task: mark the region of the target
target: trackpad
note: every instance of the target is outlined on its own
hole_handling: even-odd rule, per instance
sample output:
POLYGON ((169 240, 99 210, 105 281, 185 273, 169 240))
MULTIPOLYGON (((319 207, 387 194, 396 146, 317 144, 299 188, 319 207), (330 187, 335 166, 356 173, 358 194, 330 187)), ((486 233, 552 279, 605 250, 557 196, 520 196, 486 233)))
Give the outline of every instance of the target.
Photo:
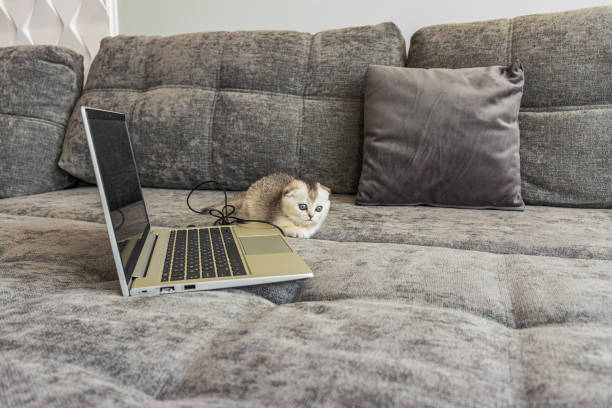
POLYGON ((239 238, 246 255, 254 255, 292 252, 291 248, 287 245, 280 235, 267 235, 265 236, 248 236, 239 238))

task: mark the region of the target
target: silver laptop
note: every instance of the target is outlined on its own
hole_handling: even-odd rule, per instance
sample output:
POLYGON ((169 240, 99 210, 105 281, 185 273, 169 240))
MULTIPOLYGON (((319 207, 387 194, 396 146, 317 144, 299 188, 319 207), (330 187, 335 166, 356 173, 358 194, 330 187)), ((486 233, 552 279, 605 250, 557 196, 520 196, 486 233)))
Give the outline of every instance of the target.
POLYGON ((152 295, 243 286, 309 278, 313 276, 312 272, 281 233, 272 226, 257 223, 236 225, 189 228, 151 228, 149 221, 124 114, 91 108, 81 107, 82 115, 113 254, 123 295, 152 295))

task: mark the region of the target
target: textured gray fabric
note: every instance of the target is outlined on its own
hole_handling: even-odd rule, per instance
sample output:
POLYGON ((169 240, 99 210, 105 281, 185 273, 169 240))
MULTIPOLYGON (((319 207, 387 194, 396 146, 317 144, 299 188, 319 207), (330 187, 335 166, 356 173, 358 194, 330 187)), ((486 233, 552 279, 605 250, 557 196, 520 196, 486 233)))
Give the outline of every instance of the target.
POLYGON ((612 53, 609 44, 612 33, 612 6, 581 9, 558 13, 540 14, 480 22, 440 25, 421 28, 411 38, 407 66, 425 68, 460 68, 477 66, 508 65, 519 58, 525 69, 525 83, 522 107, 543 107, 611 104, 612 98, 612 53))
POLYGON ((612 110, 595 106, 578 109, 551 111, 543 110, 525 110, 518 115, 521 135, 521 146, 520 153, 522 173, 522 191, 529 192, 529 202, 533 204, 585 207, 599 207, 612 208, 612 110))
POLYGON ((570 324, 606 321, 612 317, 612 282, 608 277, 612 260, 587 260, 511 254, 507 255, 482 252, 399 244, 338 242, 318 240, 311 242, 296 239, 291 243, 309 263, 316 277, 306 281, 295 302, 361 298, 374 299, 463 310, 513 328, 527 328, 556 323, 570 324), (334 261, 330 270, 330 259, 334 261))
POLYGON ((82 56, 70 50, 53 46, 16 46, 0 48, 0 198, 39 193, 62 189, 74 183, 75 179, 58 167, 57 163, 63 144, 65 128, 72 109, 81 91, 83 79, 83 60, 82 56))
POLYGON ((249 286, 237 288, 236 290, 244 290, 268 300, 276 304, 286 304, 292 302, 300 291, 305 281, 303 280, 296 281, 282 282, 269 284, 249 286))
MULTIPOLYGON (((84 92, 78 104, 108 109, 126 113, 143 186, 182 188, 190 188, 201 180, 215 179, 229 189, 245 189, 256 179, 276 171, 318 180, 337 192, 356 193, 361 163, 363 77, 369 64, 403 66, 405 61, 405 42, 398 28, 392 22, 377 25, 326 31, 314 34, 278 31, 196 33, 163 38, 121 36, 104 39, 92 65, 84 92)), ((74 176, 89 182, 94 181, 80 114, 76 108, 70 120, 59 165, 74 176)))
MULTIPOLYGON (((533 206, 527 206, 524 212, 505 212, 427 207, 409 207, 387 206, 382 207, 356 206, 352 195, 332 195, 331 212, 315 238, 335 241, 358 242, 381 242, 443 247, 481 251, 504 254, 540 255, 573 258, 612 260, 612 210, 598 209, 575 209, 533 206)), ((0 200, 0 213, 99 222, 104 223, 98 192, 94 186, 37 195, 0 200)), ((185 202, 188 190, 143 189, 151 223, 156 226, 177 227, 189 225, 208 225, 214 222, 213 218, 196 214, 187 209, 185 202)), ((191 203, 197 208, 211 207, 223 202, 223 194, 218 191, 200 191, 194 193, 191 203)), ((229 192, 230 200, 236 193, 229 192)))
POLYGON ((509 329, 495 322, 455 310, 355 299, 332 302, 306 302, 275 309, 259 318, 256 322, 235 327, 214 342, 214 347, 195 361, 185 378, 169 391, 166 398, 195 398, 202 395, 220 398, 229 395, 236 399, 246 398, 271 406, 406 406, 411 407, 432 406, 501 406, 522 407, 567 405, 605 406, 610 402, 612 384, 609 367, 600 356, 610 354, 612 334, 607 323, 537 327, 526 330, 509 329), (245 382, 245 366, 250 374, 245 382))
MULTIPOLYGON (((46 220, 26 217, 10 218, 0 216, 3 227, 0 233, 0 277, 2 290, 0 298, 0 322, 3 328, 0 350, 14 358, 26 354, 30 363, 44 364, 46 373, 54 367, 44 363, 48 358, 60 366, 59 372, 80 368, 85 381, 88 372, 94 374, 91 384, 102 378, 106 380, 108 388, 124 388, 123 395, 135 389, 154 397, 180 377, 200 348, 245 314, 253 315, 271 306, 270 301, 239 291, 213 291, 193 296, 121 297, 112 258, 108 256, 109 245, 104 225, 64 220, 46 220)), ((28 394, 39 395, 35 389, 28 394)))
POLYGON ((356 203, 370 205, 409 205, 422 204, 523 210, 524 206, 521 194, 518 115, 524 79, 522 67, 516 63, 510 66, 452 69, 429 69, 390 67, 371 65, 366 73, 363 164, 356 203))
POLYGON ((434 67, 451 68, 508 64, 519 58, 525 68, 525 83, 519 120, 521 127, 521 174, 524 181, 521 195, 527 204, 561 205, 611 208, 612 204, 612 193, 609 187, 612 170, 610 163, 610 123, 612 119, 612 48, 609 41, 612 36, 612 6, 576 10, 560 13, 533 15, 507 19, 473 23, 440 25, 420 29, 412 36, 407 63, 409 67, 430 68, 434 67))
POLYGON ((612 211, 604 209, 574 209, 534 206, 527 206, 524 212, 506 212, 430 207, 375 207, 354 205, 354 196, 334 196, 330 213, 316 238, 350 242, 358 241, 371 242, 404 243, 417 245, 436 246, 505 254, 539 255, 575 258, 612 260, 612 211))
POLYGON ((239 290, 204 292, 156 297, 120 297, 103 225, 78 221, 0 215, 0 326, 0 405, 7 406, 328 406, 400 405, 507 406, 520 407, 556 405, 606 406, 612 397, 612 375, 609 356, 612 352, 612 318, 610 261, 573 260, 515 255, 499 255, 442 248, 362 243, 337 243, 319 240, 291 240, 316 272, 296 304, 279 306, 239 290))
MULTIPOLYGON (((313 240, 291 239, 292 244, 316 274, 297 288, 281 288, 298 302, 279 306, 259 295, 236 289, 151 297, 121 298, 95 186, 0 200, 0 406, 121 407, 453 406, 470 407, 610 406, 612 401, 612 210, 527 206, 524 212, 479 211, 429 207, 356 207, 353 195, 333 195, 330 215, 313 240)), ((117 86, 130 89, 87 92, 114 103, 133 103, 146 94, 155 100, 147 118, 133 125, 153 123, 151 129, 175 129, 154 117, 160 112, 178 111, 206 94, 192 84, 209 88, 217 76, 206 74, 219 67, 221 33, 180 37, 191 46, 174 47, 176 39, 152 39, 163 52, 138 56, 136 43, 143 38, 126 38, 135 52, 109 55, 103 65, 114 69, 117 86), (186 77, 174 62, 188 52, 192 75, 186 77), (162 77, 182 85, 170 88, 157 81, 162 77), (184 101, 172 93, 178 88, 186 92, 184 101), (160 87, 136 93, 145 84, 160 87), (145 67, 137 61, 151 58, 145 67), (161 104, 167 96, 174 104, 161 104)), ((238 82, 287 93, 302 89, 290 77, 304 59, 292 48, 286 50, 287 76, 280 82, 256 76, 259 66, 269 62, 264 51, 278 46, 280 39, 267 33, 237 38, 235 47, 259 51, 232 54, 239 61, 227 78, 241 78, 238 82)), ((144 189, 153 225, 163 226, 203 225, 213 221, 186 210, 186 190, 144 189)), ((307 120, 332 133, 335 120, 342 128, 358 130, 350 116, 363 108, 357 98, 342 106, 319 96, 309 100, 323 112, 333 108, 339 115, 326 122, 314 114, 307 120)), ((558 133, 581 129, 603 132, 591 119, 608 126, 600 111, 581 107, 584 114, 559 115, 558 133)), ((549 112, 531 108, 522 130, 537 144, 552 149, 556 141, 537 131, 549 121, 549 112)), ((369 53, 342 30, 333 32, 347 58, 362 58, 369 53)), ((330 67, 314 60, 311 77, 323 84, 337 70, 351 71, 351 65, 330 67)), ((195 192, 193 204, 199 209, 222 202, 220 191, 195 192)), ((496 30, 509 28, 495 25, 482 30, 482 50, 495 56, 496 30)), ((201 115, 176 114, 177 126, 207 126, 201 115)), ((563 139, 568 159, 586 161, 589 153, 563 139)), ((301 144, 310 154, 333 158, 334 151, 301 144)), ((194 131, 193 144, 177 145, 186 155, 209 138, 197 138, 194 131)), ((352 149, 354 138, 327 136, 344 149, 352 149)), ((355 83, 335 83, 334 93, 349 95, 355 83)), ((329 177, 345 183, 350 179, 339 166, 329 177)), ((191 172, 176 171, 177 184, 190 181, 191 172)), ((589 182, 582 190, 571 190, 590 203, 589 182)), ((147 152, 153 161, 165 148, 152 146, 147 152)), ((541 171, 547 173, 548 156, 539 154, 541 171)), ((605 139, 600 138, 594 154, 605 152, 605 139)), ((322 92, 332 86, 328 83, 305 92, 322 92)), ((383 41, 375 47, 386 47, 397 39, 393 31, 388 44, 383 41)), ((299 46, 301 34, 287 34, 299 46)), ((456 37, 456 47, 471 36, 456 37)), ((607 19, 605 12, 595 22, 607 19)))
MULTIPOLYGON (((24 197, 18 197, 0 200, 0 213, 31 216, 89 221, 100 223, 105 223, 97 187, 79 187, 62 191, 24 197)), ((147 210, 151 225, 162 227, 177 227, 191 225, 207 225, 212 219, 190 211, 186 205, 187 190, 154 189, 144 188, 143 192, 147 206, 147 210)), ((203 208, 223 202, 223 193, 219 191, 196 191, 189 202, 196 208, 203 208)), ((229 192, 227 196, 231 199, 237 193, 229 192)))

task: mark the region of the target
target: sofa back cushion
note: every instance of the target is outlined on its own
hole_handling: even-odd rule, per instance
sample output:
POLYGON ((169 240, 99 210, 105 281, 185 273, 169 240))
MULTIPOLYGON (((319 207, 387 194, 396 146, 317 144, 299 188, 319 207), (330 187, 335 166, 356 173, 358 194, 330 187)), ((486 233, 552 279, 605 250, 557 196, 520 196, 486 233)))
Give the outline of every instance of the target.
POLYGON ((62 189, 77 181, 58 167, 57 162, 61 152, 67 122, 74 105, 81 92, 83 77, 83 58, 75 52, 55 46, 17 46, 0 48, 0 198, 39 193, 62 189))
POLYGON ((610 47, 612 36, 612 7, 598 7, 560 13, 536 15, 474 23, 443 25, 423 28, 412 36, 407 63, 408 67, 431 68, 438 67, 453 68, 507 64, 519 58, 525 71, 525 83, 519 118, 521 137, 520 155, 521 159, 522 194, 526 203, 565 206, 612 207, 612 167, 610 162, 612 138, 612 51, 610 47))
POLYGON ((142 184, 154 187, 189 188, 200 181, 214 179, 229 189, 245 189, 256 179, 273 172, 285 172, 298 177, 315 179, 341 193, 355 193, 361 168, 363 84, 365 72, 369 64, 402 66, 405 62, 405 42, 399 30, 393 23, 326 31, 314 35, 287 31, 219 32, 199 33, 165 37, 121 36, 104 39, 92 65, 84 92, 71 117, 59 166, 73 175, 88 182, 95 182, 78 107, 82 105, 118 111, 126 113, 142 184))

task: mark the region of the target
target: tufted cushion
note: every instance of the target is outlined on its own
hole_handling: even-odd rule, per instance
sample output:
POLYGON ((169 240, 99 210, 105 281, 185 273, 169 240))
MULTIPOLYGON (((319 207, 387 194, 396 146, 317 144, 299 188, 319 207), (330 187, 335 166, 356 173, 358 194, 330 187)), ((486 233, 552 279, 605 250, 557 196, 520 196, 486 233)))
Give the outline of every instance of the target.
MULTIPOLYGON (((311 266, 316 277, 305 282, 295 304, 279 306, 238 289, 161 296, 121 298, 104 225, 86 222, 0 214, 0 363, 0 407, 64 407, 81 406, 222 407, 484 406, 532 407, 569 406, 606 407, 612 398, 612 309, 610 261, 490 253, 415 245, 294 239, 293 244, 311 266)), ((446 213, 460 210, 434 209, 446 213)))
POLYGON ((75 181, 70 175, 60 169, 57 165, 62 146, 66 124, 73 107, 80 94, 83 80, 83 58, 75 52, 55 46, 18 46, 0 48, 0 198, 39 193, 63 189, 75 181))
MULTIPOLYGON (((92 65, 86 87, 78 104, 126 112, 143 186, 189 188, 201 180, 215 179, 230 189, 244 189, 261 176, 274 172, 285 172, 297 176, 317 179, 337 192, 355 192, 361 166, 363 77, 369 64, 404 65, 405 45, 401 33, 393 23, 385 23, 373 26, 326 31, 313 35, 305 33, 273 31, 199 33, 167 37, 122 36, 103 39, 99 53, 92 65)), ((90 182, 94 180, 80 114, 76 108, 70 120, 59 166, 75 176, 90 182)))
POLYGON ((474 23, 441 25, 423 28, 412 36, 407 65, 411 67, 428 68, 437 67, 454 68, 507 64, 520 58, 525 70, 525 84, 519 119, 521 135, 521 173, 523 198, 527 204, 596 207, 612 207, 612 167, 610 163, 610 147, 612 143, 612 49, 609 44, 612 33, 612 7, 600 7, 559 13, 536 15, 474 23))

